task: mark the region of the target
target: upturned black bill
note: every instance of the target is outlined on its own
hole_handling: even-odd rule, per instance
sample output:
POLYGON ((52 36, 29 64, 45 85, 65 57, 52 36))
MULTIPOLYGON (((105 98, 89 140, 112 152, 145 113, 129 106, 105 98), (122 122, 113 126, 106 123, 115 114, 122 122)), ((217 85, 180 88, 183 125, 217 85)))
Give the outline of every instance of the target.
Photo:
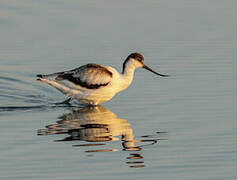
POLYGON ((156 72, 147 66, 145 65, 144 64, 143 68, 149 70, 147 71, 153 72, 153 73, 163 77, 168 77, 170 75, 166 75, 162 74, 156 72))

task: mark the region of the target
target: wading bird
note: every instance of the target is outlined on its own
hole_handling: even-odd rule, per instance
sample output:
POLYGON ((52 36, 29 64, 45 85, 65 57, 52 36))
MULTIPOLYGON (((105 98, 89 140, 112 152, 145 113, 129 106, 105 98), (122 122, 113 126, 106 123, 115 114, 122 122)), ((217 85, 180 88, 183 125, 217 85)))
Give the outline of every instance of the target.
POLYGON ((50 85, 54 87, 69 97, 68 102, 72 99, 76 99, 80 102, 91 105, 97 105, 110 100, 113 96, 119 92, 124 90, 129 87, 132 82, 134 74, 136 68, 143 68, 160 76, 165 77, 169 75, 164 75, 156 72, 144 64, 144 59, 142 55, 138 53, 131 53, 126 59, 123 64, 123 69, 121 74, 115 69, 109 66, 105 66, 96 64, 87 64, 75 69, 63 72, 60 72, 46 75, 40 74, 37 75, 38 79, 37 79, 50 85))

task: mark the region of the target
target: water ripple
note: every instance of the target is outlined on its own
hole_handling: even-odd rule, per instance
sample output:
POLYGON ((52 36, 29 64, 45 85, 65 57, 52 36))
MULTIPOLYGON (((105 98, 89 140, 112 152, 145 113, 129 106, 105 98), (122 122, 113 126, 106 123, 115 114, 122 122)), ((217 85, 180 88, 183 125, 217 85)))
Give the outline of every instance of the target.
POLYGON ((0 101, 1 103, 0 108, 0 112, 5 112, 24 111, 41 110, 50 108, 69 107, 74 106, 72 105, 61 104, 55 103, 57 100, 48 98, 44 95, 43 94, 45 90, 45 88, 41 89, 41 87, 36 84, 32 83, 27 80, 26 81, 27 77, 22 77, 19 75, 10 75, 0 76, 0 101))
POLYGON ((52 108, 57 108, 68 107, 66 108, 71 107, 77 107, 79 106, 67 105, 57 105, 57 103, 50 105, 43 105, 27 106, 0 106, 0 112, 19 111, 37 110, 42 110, 52 108))

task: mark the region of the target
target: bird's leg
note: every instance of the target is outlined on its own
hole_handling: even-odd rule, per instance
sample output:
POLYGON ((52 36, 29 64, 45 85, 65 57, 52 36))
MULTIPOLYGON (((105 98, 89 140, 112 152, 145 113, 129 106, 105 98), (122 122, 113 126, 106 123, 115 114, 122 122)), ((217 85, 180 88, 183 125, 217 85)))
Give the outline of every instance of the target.
POLYGON ((61 104, 65 104, 70 105, 70 101, 73 99, 71 97, 62 102, 56 103, 54 103, 58 105, 61 104))

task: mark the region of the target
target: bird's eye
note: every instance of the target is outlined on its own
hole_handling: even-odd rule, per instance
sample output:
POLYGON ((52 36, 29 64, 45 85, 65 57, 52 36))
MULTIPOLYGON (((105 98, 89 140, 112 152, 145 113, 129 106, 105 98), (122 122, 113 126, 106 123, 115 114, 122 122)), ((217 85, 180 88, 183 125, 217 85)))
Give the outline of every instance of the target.
POLYGON ((141 58, 137 58, 138 61, 142 62, 143 60, 141 58))

